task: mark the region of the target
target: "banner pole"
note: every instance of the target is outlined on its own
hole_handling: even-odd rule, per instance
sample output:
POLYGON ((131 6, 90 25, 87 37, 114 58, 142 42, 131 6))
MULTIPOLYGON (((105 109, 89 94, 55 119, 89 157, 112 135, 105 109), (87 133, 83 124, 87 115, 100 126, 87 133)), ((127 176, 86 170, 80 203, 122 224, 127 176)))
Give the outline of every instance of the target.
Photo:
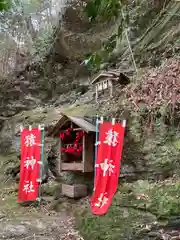
POLYGON ((41 190, 42 174, 42 169, 44 165, 44 139, 45 135, 44 126, 39 125, 38 127, 41 132, 41 150, 40 165, 40 175, 39 190, 39 194, 38 198, 39 204, 40 206, 41 200, 41 190))
POLYGON ((94 171, 94 188, 95 190, 95 185, 96 171, 96 162, 98 151, 98 147, 99 141, 98 143, 99 133, 99 123, 103 123, 103 117, 100 118, 100 122, 97 114, 96 119, 96 135, 95 150, 95 156, 94 171))
POLYGON ((95 147, 95 158, 94 162, 95 160, 94 165, 94 187, 95 189, 95 184, 96 170, 96 164, 97 152, 98 144, 97 146, 98 140, 98 126, 99 122, 98 119, 98 115, 96 115, 96 132, 95 147))
POLYGON ((22 134, 24 127, 23 129, 23 125, 20 125, 20 131, 22 134))
POLYGON ((126 125, 126 121, 125 118, 122 122, 122 125, 125 129, 126 125))
POLYGON ((115 125, 115 118, 112 118, 112 125, 115 125))

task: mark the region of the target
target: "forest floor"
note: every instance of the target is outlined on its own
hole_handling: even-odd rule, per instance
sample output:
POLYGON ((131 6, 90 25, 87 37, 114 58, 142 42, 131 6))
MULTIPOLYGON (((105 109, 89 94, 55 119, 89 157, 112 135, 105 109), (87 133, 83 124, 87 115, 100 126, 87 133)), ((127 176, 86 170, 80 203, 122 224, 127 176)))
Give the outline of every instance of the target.
POLYGON ((57 212, 49 210, 49 204, 47 203, 41 205, 37 207, 29 206, 22 206, 17 203, 17 194, 8 193, 10 189, 5 188, 1 190, 0 201, 0 239, 17 240, 75 240, 82 239, 74 228, 74 219, 72 215, 64 211, 57 212))
POLYGON ((89 200, 87 197, 87 202, 80 203, 78 208, 76 206, 76 224, 81 234, 85 240, 127 240, 176 240, 180 239, 180 216, 179 218, 180 208, 179 200, 180 194, 180 184, 179 179, 168 179, 164 181, 154 182, 150 182, 146 180, 141 180, 130 183, 126 183, 120 184, 116 194, 115 195, 111 206, 105 216, 96 216, 92 215, 89 205, 89 200))
POLYGON ((2 157, 0 158, 2 166, 0 168, 0 239, 13 240, 93 240, 137 240, 171 240, 180 239, 180 206, 179 202, 180 194, 180 186, 179 175, 172 178, 162 181, 151 182, 147 180, 141 180, 130 183, 121 183, 115 195, 111 206, 108 212, 105 216, 95 216, 91 213, 89 201, 89 197, 78 200, 72 200, 65 198, 59 198, 54 195, 59 184, 53 181, 42 185, 42 200, 41 205, 37 206, 33 205, 23 206, 17 203, 17 194, 18 184, 13 180, 6 177, 4 173, 6 160, 2 157))
POLYGON ((65 198, 56 199, 50 194, 55 187, 50 184, 46 185, 47 191, 40 205, 21 205, 17 203, 17 184, 5 183, 1 182, 0 189, 1 189, 0 200, 0 239, 13 240, 92 240, 126 240, 146 240, 171 240, 180 239, 180 220, 179 216, 180 208, 179 202, 180 192, 180 183, 178 178, 158 182, 150 183, 145 180, 138 181, 131 183, 126 183, 120 184, 111 206, 108 212, 105 216, 96 216, 92 215, 89 204, 89 197, 78 200, 72 200, 65 198))
MULTIPOLYGON (((75 221, 73 216, 71 212, 67 211, 65 207, 60 207, 58 211, 54 211, 52 205, 54 199, 53 194, 44 196, 42 198, 41 204, 32 204, 20 205, 17 201, 18 189, 18 185, 15 180, 4 174, 5 173, 9 159, 5 157, 0 155, 0 239, 15 240, 80 240, 82 239, 79 235, 78 231, 75 230, 75 221)), ((54 188, 50 189, 51 185, 46 185, 47 189, 52 192, 54 188)), ((13 159, 10 154, 12 161, 13 164, 13 159)))

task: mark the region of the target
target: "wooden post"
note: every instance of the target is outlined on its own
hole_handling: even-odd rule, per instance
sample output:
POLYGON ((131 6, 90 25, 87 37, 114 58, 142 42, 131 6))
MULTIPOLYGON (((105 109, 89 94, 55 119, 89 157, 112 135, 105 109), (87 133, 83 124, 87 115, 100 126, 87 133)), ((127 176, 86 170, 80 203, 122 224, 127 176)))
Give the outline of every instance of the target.
POLYGON ((93 172, 94 168, 94 147, 93 136, 90 132, 89 134, 85 134, 83 140, 83 172, 93 172))
POLYGON ((82 160, 83 168, 83 172, 85 171, 84 167, 85 169, 86 155, 86 141, 85 137, 86 133, 85 134, 83 137, 82 144, 83 148, 82 153, 82 160))
POLYGON ((112 80, 109 80, 110 92, 110 97, 114 96, 113 95, 113 87, 112 80))
POLYGON ((96 104, 98 101, 98 86, 96 84, 96 104))
POLYGON ((103 88, 104 90, 107 89, 108 85, 108 81, 106 79, 103 83, 103 88))
POLYGON ((60 137, 59 140, 59 172, 61 172, 62 168, 62 155, 61 151, 62 147, 62 141, 60 137))

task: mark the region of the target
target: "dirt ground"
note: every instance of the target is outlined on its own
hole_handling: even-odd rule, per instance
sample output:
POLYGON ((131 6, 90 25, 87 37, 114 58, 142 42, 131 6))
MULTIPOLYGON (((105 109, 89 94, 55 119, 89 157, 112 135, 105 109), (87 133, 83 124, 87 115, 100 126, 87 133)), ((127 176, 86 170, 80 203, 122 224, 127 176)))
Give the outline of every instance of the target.
POLYGON ((49 210, 49 206, 48 203, 44 203, 37 207, 29 206, 21 206, 16 202, 17 198, 16 194, 5 194, 3 190, 0 196, 0 239, 15 240, 80 240, 84 239, 80 237, 78 232, 74 229, 74 219, 71 215, 64 211, 57 212, 49 210))
MULTIPOLYGON (((43 200, 40 205, 36 206, 29 205, 27 206, 21 206, 17 201, 17 197, 18 185, 12 178, 5 175, 5 171, 8 163, 14 164, 11 160, 11 158, 5 157, 0 155, 0 239, 13 240, 82 240, 75 228, 74 222, 75 223, 73 215, 71 213, 71 209, 67 214, 67 210, 65 207, 61 206, 58 207, 58 212, 51 210, 52 208, 51 204, 54 197, 49 198, 44 196, 42 198, 43 200)), ((64 202, 66 205, 66 200, 64 202)))

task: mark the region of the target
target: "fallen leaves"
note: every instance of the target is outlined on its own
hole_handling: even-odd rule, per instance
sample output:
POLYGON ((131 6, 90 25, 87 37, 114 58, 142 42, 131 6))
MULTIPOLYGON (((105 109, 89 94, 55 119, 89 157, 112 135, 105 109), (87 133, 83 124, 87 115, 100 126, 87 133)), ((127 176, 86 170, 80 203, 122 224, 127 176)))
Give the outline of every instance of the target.
POLYGON ((124 91, 127 97, 134 107, 136 111, 140 110, 142 105, 144 105, 149 113, 155 113, 159 109, 162 113, 163 109, 160 108, 163 106, 170 109, 172 114, 176 111, 180 109, 180 60, 172 59, 167 61, 165 65, 158 70, 154 69, 153 70, 149 70, 142 80, 139 85, 138 85, 133 88, 131 86, 127 87, 124 91))

